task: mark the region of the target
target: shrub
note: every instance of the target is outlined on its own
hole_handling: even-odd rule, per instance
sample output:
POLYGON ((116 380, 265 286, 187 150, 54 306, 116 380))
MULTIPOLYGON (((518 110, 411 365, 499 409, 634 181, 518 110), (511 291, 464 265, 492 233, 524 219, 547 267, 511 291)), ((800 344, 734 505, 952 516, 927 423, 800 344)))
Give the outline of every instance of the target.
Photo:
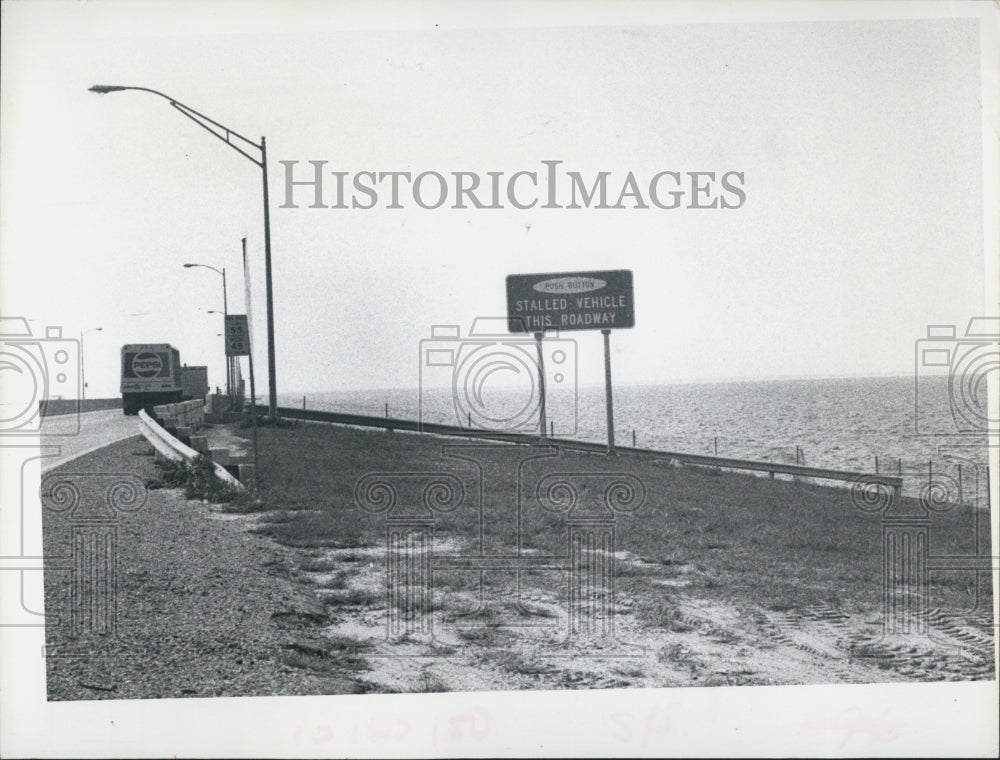
POLYGON ((156 464, 162 472, 161 487, 183 487, 187 498, 195 498, 219 503, 230 502, 241 496, 239 491, 216 476, 213 462, 208 455, 200 454, 193 462, 164 460, 156 464))

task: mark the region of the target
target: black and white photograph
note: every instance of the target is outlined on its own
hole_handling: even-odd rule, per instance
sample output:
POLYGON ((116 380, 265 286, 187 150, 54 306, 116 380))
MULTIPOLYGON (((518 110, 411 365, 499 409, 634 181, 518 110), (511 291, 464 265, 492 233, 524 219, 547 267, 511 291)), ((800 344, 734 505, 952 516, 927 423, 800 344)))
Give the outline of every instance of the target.
POLYGON ((7 0, 1 4, 0 173, 0 679, 0 752, 8 757, 997 756, 998 455, 1000 439, 1000 14, 993 2, 426 3, 7 0))

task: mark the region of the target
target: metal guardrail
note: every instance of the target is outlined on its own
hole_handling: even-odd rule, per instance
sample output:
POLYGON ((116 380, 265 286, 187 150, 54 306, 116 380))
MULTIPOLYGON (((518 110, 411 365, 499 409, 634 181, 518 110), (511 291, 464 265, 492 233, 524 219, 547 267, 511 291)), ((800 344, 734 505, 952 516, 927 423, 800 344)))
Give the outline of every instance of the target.
MULTIPOLYGON (((439 435, 472 438, 526 445, 549 444, 570 450, 601 454, 607 452, 607 445, 597 443, 557 438, 479 430, 435 423, 285 407, 278 407, 279 417, 309 421, 439 435)), ((663 459, 672 459, 684 464, 709 467, 769 473, 773 478, 775 474, 857 483, 882 485, 891 488, 896 496, 900 495, 903 483, 903 477, 787 464, 621 446, 617 446, 616 451, 636 456, 663 459)), ((268 414, 267 407, 257 405, 258 413, 268 414)))
MULTIPOLYGON (((152 446, 163 456, 173 461, 185 461, 192 462, 200 455, 197 451, 177 439, 161 426, 144 410, 139 410, 139 416, 141 433, 152 446)), ((241 492, 246 492, 246 487, 220 464, 213 462, 214 473, 218 478, 241 492)))

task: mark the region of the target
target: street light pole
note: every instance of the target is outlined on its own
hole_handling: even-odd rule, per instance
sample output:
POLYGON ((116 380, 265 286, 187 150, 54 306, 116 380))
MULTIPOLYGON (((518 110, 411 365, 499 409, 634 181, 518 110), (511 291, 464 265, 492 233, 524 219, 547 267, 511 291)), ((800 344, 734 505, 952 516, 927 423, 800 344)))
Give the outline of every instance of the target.
POLYGON ((268 349, 269 393, 269 416, 272 421, 277 421, 275 345, 272 288, 270 230, 266 151, 266 139, 262 135, 260 144, 261 154, 261 166, 263 174, 263 206, 264 212, 265 256, 266 317, 267 327, 268 349))
POLYGON ((80 336, 80 357, 81 379, 81 401, 85 400, 86 396, 85 361, 84 340, 84 335, 89 332, 96 331, 102 331, 103 327, 96 327, 81 331, 80 336))
MULTIPOLYGON (((221 275, 223 287, 223 301, 224 309, 223 313, 225 323, 225 316, 228 315, 227 296, 226 275, 224 266, 221 270, 209 265, 192 263, 186 263, 182 266, 186 268, 192 268, 199 267, 209 269, 221 275)), ((225 353, 226 379, 226 383, 227 395, 232 402, 232 385, 231 381, 232 371, 232 365, 231 358, 225 353)), ((217 312, 209 311, 209 313, 219 313, 217 312)))
POLYGON ((98 94, 130 90, 147 92, 163 98, 182 114, 231 147, 259 167, 262 171, 266 290, 269 386, 269 416, 273 421, 277 419, 276 369, 273 308, 269 206, 266 141, 262 136, 259 144, 230 129, 161 92, 149 88, 134 86, 94 85, 88 89, 98 94), (259 160, 249 153, 244 148, 256 149, 260 154, 259 160))

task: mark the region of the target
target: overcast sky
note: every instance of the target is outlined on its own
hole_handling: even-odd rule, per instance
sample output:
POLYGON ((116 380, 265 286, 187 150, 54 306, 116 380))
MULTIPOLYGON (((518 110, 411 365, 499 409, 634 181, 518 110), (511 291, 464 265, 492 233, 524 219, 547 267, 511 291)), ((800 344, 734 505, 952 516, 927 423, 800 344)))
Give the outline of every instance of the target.
MULTIPOLYGON (((259 169, 152 95, 136 92, 90 94, 91 84, 137 85, 159 90, 253 139, 266 134, 269 154, 278 390, 282 392, 416 386, 419 343, 435 324, 462 324, 505 313, 504 277, 510 273, 631 268, 635 278, 636 327, 612 334, 616 383, 653 383, 715 378, 899 374, 913 371, 913 345, 930 323, 964 323, 987 308, 990 259, 984 260, 982 83, 979 22, 969 18, 910 20, 715 24, 555 25, 550 18, 473 29, 462 15, 438 26, 431 15, 382 23, 397 30, 345 30, 298 8, 265 28, 245 18, 235 32, 182 23, 170 6, 129 7, 100 3, 4 4, 2 122, 2 313, 27 316, 36 330, 60 324, 69 338, 85 335, 88 396, 116 395, 121 343, 170 341, 188 364, 209 364, 212 384, 223 385, 221 329, 221 278, 186 261, 227 268, 230 312, 243 312, 240 239, 249 238, 260 393, 266 393, 261 177, 259 169), (404 209, 387 209, 384 189, 374 209, 310 208, 311 189, 296 188, 297 209, 285 208, 284 161, 298 161, 296 180, 310 177, 312 160, 325 160, 327 205, 335 204, 333 171, 360 172, 490 172, 544 171, 546 159, 588 180, 607 170, 612 205, 629 171, 643 184, 659 172, 739 172, 745 199, 738 208, 681 208, 539 209, 421 208, 404 192, 404 209)), ((600 333, 578 332, 581 384, 603 382, 600 333)))

